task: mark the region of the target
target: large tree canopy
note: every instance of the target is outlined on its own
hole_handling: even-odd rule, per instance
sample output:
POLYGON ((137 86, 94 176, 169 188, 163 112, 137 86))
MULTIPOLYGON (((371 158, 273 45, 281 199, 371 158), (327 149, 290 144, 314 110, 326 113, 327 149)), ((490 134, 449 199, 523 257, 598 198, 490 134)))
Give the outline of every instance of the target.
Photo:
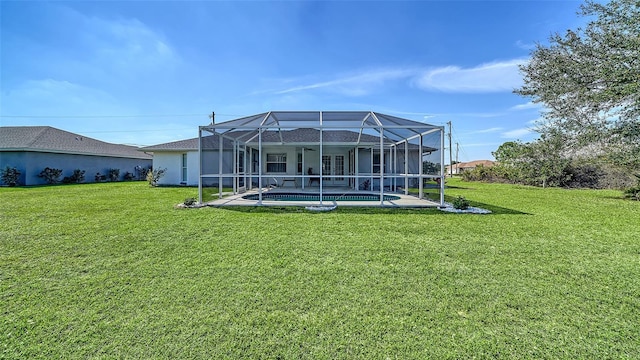
POLYGON ((551 37, 549 46, 538 44, 532 53, 531 60, 521 67, 525 84, 514 92, 532 98, 533 102, 543 104, 545 108, 544 119, 538 126, 539 133, 561 132, 574 150, 588 145, 592 149, 596 146, 607 154, 617 148, 617 157, 627 163, 637 161, 639 153, 640 129, 640 0, 613 0, 605 5, 589 0, 581 7, 580 15, 592 17, 584 29, 568 30, 565 35, 556 34, 551 37))

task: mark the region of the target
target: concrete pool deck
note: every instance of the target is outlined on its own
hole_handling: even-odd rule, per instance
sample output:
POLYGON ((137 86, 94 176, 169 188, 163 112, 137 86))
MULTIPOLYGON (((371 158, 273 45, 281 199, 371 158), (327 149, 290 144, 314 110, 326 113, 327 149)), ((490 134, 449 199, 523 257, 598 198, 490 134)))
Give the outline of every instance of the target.
MULTIPOLYGON (((218 207, 231 206, 298 206, 302 207, 313 206, 332 206, 365 207, 385 207, 408 208, 431 208, 440 206, 439 202, 426 199, 420 199, 416 196, 393 192, 385 192, 384 195, 390 195, 400 198, 396 200, 384 200, 381 205, 379 198, 373 201, 363 200, 350 201, 346 200, 340 200, 336 201, 330 200, 317 201, 289 200, 285 201, 281 200, 263 199, 261 204, 256 200, 249 200, 242 197, 254 194, 258 194, 258 190, 254 189, 240 194, 229 195, 220 199, 209 201, 203 201, 206 206, 218 207)), ((278 188, 274 189, 263 189, 263 194, 319 194, 319 189, 289 189, 278 188)), ((360 192, 347 188, 343 189, 333 188, 322 193, 328 195, 347 195, 351 194, 355 195, 370 194, 379 195, 379 193, 370 191, 360 192)))

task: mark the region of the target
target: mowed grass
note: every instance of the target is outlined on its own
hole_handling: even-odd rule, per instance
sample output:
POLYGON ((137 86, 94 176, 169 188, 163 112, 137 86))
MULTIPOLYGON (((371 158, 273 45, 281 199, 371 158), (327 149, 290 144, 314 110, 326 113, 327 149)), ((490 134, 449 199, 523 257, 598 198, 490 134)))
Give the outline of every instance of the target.
POLYGON ((0 188, 0 358, 119 358, 304 359, 587 358, 640 359, 640 202, 622 201, 620 192, 548 189, 449 180, 448 196, 464 195, 476 205, 494 210, 492 215, 451 214, 433 210, 383 210, 339 208, 331 213, 310 213, 296 208, 176 209, 172 206, 198 194, 196 188, 150 188, 144 183, 110 183, 24 188, 0 188))

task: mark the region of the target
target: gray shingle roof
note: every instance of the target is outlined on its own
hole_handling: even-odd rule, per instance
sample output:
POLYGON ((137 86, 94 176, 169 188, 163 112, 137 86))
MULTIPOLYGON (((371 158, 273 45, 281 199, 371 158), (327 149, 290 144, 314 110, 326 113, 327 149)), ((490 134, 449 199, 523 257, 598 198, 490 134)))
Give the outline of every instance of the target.
MULTIPOLYGON (((302 129, 286 130, 281 131, 282 140, 285 144, 289 143, 294 144, 317 143, 319 140, 319 130, 315 129, 300 128, 302 129)), ((139 150, 143 151, 194 151, 198 149, 198 138, 189 139, 144 147, 139 150)), ((351 143, 355 144, 358 140, 359 132, 344 130, 325 130, 323 133, 323 143, 351 143)), ((280 136, 277 131, 265 131, 262 136, 262 140, 263 144, 275 143, 280 144, 281 140, 280 136)), ((360 144, 379 144, 380 138, 377 136, 362 134, 360 137, 360 144)), ((244 141, 252 138, 254 134, 245 135, 250 131, 233 131, 225 134, 231 137, 239 137, 244 141)), ((206 148, 215 149, 219 146, 218 140, 218 136, 208 136, 203 137, 207 143, 206 148)), ((231 148, 232 144, 225 139, 225 148, 231 148)), ((250 142, 257 143, 257 137, 250 142)), ((385 139, 385 144, 391 143, 385 139)), ((411 145, 412 148, 417 146, 411 145)), ((257 134, 257 130, 253 132, 257 134)))
POLYGON ((0 151, 30 151, 60 153, 104 156, 130 158, 145 159, 152 159, 151 155, 138 151, 137 147, 125 145, 109 143, 69 132, 48 126, 22 126, 10 127, 0 127, 0 151))

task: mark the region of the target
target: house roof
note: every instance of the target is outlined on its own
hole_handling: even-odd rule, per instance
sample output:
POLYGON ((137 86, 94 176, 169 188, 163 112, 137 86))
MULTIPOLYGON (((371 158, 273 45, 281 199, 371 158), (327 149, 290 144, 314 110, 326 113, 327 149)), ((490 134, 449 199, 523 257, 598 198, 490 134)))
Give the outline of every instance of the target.
POLYGON ((152 159, 151 155, 138 151, 137 147, 126 145, 108 143, 48 126, 22 126, 10 127, 0 127, 0 151, 28 151, 58 153, 115 157, 145 159, 152 159))
POLYGON ((280 131, 294 129, 314 129, 335 130, 344 129, 372 135, 382 132, 384 137, 392 141, 398 142, 438 130, 442 131, 443 127, 406 119, 371 111, 272 111, 200 127, 201 129, 211 132, 225 133, 229 131, 266 129, 280 131))
MULTIPOLYGON (((488 160, 473 160, 475 161, 455 163, 452 168, 457 169, 474 168, 478 166, 490 167, 494 165, 495 163, 494 161, 488 160)), ((449 168, 449 166, 446 167, 449 168)))
MULTIPOLYGON (((271 130, 263 131, 262 136, 262 144, 311 144, 319 142, 320 136, 320 131, 316 129, 301 128, 299 129, 276 131, 271 130)), ((371 144, 378 145, 381 137, 369 135, 347 130, 323 130, 323 144, 371 144)), ((198 138, 188 139, 140 148, 139 150, 152 152, 157 151, 194 151, 198 149, 198 138)), ((232 143, 229 138, 239 139, 253 145, 258 144, 257 131, 236 130, 224 133, 225 137, 224 148, 232 148, 232 143)), ((203 136, 206 148, 215 149, 219 148, 219 136, 203 136)), ((435 151, 436 149, 426 146, 422 148, 426 152, 435 151)), ((386 137, 383 142, 388 145, 392 143, 386 137)), ((419 148, 414 144, 409 144, 411 148, 419 148)))

